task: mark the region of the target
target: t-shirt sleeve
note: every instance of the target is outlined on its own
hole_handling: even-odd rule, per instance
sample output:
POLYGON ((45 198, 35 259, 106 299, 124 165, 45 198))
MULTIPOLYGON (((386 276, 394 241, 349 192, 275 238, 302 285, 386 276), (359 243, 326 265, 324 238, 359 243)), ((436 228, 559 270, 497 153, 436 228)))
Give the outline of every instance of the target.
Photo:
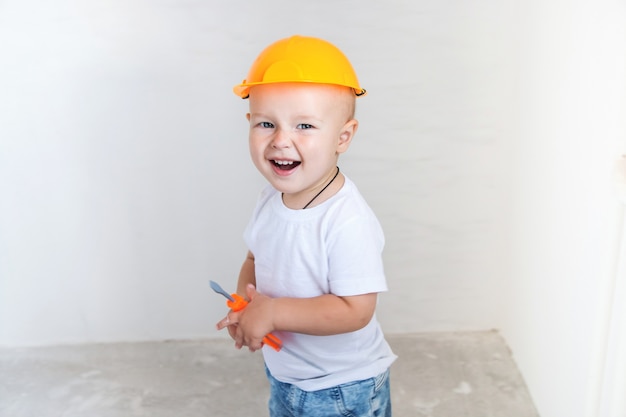
POLYGON ((384 271, 382 256, 384 244, 384 237, 382 229, 376 218, 372 216, 357 216, 348 220, 335 230, 329 245, 329 283, 331 293, 340 296, 349 296, 388 291, 384 271))
POLYGON ((248 249, 254 253, 252 246, 253 237, 252 234, 253 227, 256 222, 260 212, 270 199, 273 193, 276 193, 271 186, 266 186, 259 194, 254 209, 250 218, 244 230, 243 235, 243 239, 248 249))

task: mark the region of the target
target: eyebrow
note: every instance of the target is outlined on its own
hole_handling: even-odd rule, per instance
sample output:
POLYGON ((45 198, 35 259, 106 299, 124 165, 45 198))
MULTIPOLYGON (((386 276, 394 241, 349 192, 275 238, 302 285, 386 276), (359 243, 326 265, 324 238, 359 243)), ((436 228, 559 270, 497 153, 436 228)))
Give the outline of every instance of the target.
MULTIPOLYGON (((302 120, 311 121, 318 123, 323 121, 317 117, 311 115, 303 114, 297 114, 290 119, 300 121, 302 120)), ((275 119, 275 117, 273 117, 265 113, 255 112, 250 112, 250 117, 259 118, 275 119)))

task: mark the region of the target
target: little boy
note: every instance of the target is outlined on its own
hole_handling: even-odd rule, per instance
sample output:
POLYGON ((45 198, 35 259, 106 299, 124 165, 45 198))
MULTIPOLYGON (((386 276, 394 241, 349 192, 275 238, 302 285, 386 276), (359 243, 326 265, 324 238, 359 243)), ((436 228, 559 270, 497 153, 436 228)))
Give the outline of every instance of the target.
POLYGON ((243 237, 249 250, 240 272, 237 292, 249 300, 248 307, 238 312, 231 312, 216 325, 218 329, 227 328, 238 349, 246 345, 252 352, 262 348, 271 390, 269 405, 271 416, 390 416, 389 368, 396 357, 385 340, 375 314, 378 293, 387 290, 381 255, 385 239, 380 224, 354 184, 340 172, 337 163, 339 155, 347 150, 357 130, 358 122, 354 119, 355 99, 365 94, 349 61, 334 45, 317 38, 295 36, 275 42, 266 48, 253 64, 245 81, 233 89, 236 95, 249 100, 249 144, 252 161, 270 184, 261 194, 243 237), (270 332, 281 339, 286 349, 278 352, 263 344, 262 338, 270 332))

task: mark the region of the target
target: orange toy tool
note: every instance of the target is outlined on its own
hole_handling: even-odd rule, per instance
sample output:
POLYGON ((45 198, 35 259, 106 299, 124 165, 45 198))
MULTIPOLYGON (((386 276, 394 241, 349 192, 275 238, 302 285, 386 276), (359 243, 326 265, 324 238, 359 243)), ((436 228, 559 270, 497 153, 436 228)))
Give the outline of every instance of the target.
MULTIPOLYGON (((243 310, 247 306, 248 302, 242 297, 235 293, 226 298, 228 299, 226 303, 229 308, 236 312, 243 310)), ((282 347, 282 341, 276 336, 270 333, 262 339, 263 343, 271 347, 278 352, 282 347)), ((220 285, 211 280, 211 285, 213 289, 214 284, 219 286, 220 285)), ((216 291, 221 294, 224 295, 224 292, 216 291)))
MULTIPOLYGON (((325 370, 316 364, 295 352, 283 346, 282 341, 277 337, 271 333, 262 338, 263 343, 269 346, 279 353, 282 350, 297 358, 315 368, 326 374, 325 370)), ((236 312, 244 309, 249 303, 242 297, 236 293, 232 294, 227 293, 219 284, 213 281, 210 281, 210 285, 213 290, 227 298, 227 306, 236 312)))
MULTIPOLYGON (((227 306, 236 312, 243 310, 247 306, 248 302, 242 297, 236 293, 232 294, 228 294, 219 284, 211 280, 210 285, 213 290, 227 298, 227 306)), ((282 341, 277 337, 270 333, 263 338, 263 343, 271 347, 278 352, 282 347, 282 341)))

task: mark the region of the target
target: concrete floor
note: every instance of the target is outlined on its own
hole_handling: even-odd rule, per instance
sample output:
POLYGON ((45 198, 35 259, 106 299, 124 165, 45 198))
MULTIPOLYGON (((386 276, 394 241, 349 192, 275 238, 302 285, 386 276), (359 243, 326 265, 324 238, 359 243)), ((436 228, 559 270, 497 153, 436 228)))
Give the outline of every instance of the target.
MULTIPOLYGON (((268 388, 264 373, 261 354, 234 350, 231 340, 215 340, 109 344, 31 348, 0 348, 0 417, 168 417, 266 416, 268 388)), ((473 332, 469 333, 434 333, 388 336, 389 341, 399 358, 392 367, 391 381, 394 416, 471 417, 538 417, 521 377, 502 338, 495 332, 473 332)))

